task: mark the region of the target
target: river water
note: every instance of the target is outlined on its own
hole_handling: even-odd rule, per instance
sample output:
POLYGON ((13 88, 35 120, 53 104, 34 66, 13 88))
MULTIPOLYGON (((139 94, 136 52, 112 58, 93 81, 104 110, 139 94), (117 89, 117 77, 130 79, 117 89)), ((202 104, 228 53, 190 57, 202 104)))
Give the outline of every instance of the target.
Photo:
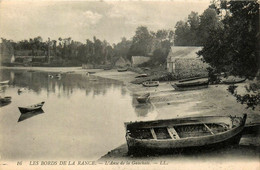
POLYGON ((95 160, 121 144, 125 143, 125 135, 124 122, 129 121, 152 119, 156 113, 151 105, 138 105, 135 99, 121 82, 114 80, 97 77, 92 75, 88 76, 84 74, 62 74, 61 78, 52 78, 47 75, 54 75, 57 73, 37 72, 33 72, 22 70, 10 70, 0 69, 1 76, 0 81, 10 80, 9 85, 1 87, 1 96, 12 96, 12 102, 5 106, 0 107, 0 154, 2 160, 35 160, 39 159, 44 160, 78 159, 89 160, 95 160), (43 108, 43 113, 28 114, 27 116, 21 116, 18 106, 27 106, 41 102, 45 101, 43 108), (23 93, 17 93, 20 88, 24 88, 23 93))

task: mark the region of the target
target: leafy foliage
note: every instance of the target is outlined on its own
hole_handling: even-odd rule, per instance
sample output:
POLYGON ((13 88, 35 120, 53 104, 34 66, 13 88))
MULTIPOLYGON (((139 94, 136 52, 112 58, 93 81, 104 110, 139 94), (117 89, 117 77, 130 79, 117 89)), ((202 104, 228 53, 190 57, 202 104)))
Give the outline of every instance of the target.
POLYGON ((221 1, 220 5, 216 10, 221 11, 219 17, 224 19, 221 20, 222 24, 215 29, 210 31, 209 35, 204 44, 204 47, 198 54, 203 56, 204 60, 220 72, 228 72, 233 75, 244 76, 248 78, 255 76, 258 70, 257 61, 257 34, 259 15, 259 5, 256 0, 250 1, 221 1))

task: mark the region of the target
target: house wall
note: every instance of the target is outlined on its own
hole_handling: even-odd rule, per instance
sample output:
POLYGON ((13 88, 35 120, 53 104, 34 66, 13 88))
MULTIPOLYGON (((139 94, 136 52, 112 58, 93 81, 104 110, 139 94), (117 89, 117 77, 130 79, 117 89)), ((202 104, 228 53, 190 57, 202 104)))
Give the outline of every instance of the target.
POLYGON ((175 73, 176 77, 180 79, 185 78, 200 76, 208 76, 208 72, 206 68, 210 66, 208 64, 203 62, 200 58, 176 58, 175 63, 175 73))
POLYGON ((138 56, 132 56, 132 66, 137 66, 150 60, 150 57, 138 56))

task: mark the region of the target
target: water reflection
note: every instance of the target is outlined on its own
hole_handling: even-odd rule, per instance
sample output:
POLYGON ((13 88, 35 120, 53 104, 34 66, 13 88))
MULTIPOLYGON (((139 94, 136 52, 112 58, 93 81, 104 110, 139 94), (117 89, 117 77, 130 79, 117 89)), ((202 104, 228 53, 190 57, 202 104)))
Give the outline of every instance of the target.
MULTIPOLYGON (((43 90, 47 90, 48 96, 50 92, 51 93, 57 93, 60 97, 61 93, 66 95, 68 97, 73 94, 74 89, 82 89, 86 90, 86 95, 90 95, 90 92, 94 92, 93 96, 98 95, 105 95, 108 88, 114 87, 115 85, 121 86, 122 83, 115 80, 106 79, 98 77, 91 75, 90 76, 75 74, 63 74, 59 77, 50 78, 50 75, 55 75, 55 73, 39 72, 31 72, 16 70, 1 70, 1 79, 6 79, 10 80, 10 84, 14 87, 23 87, 29 89, 27 90, 32 90, 38 94, 40 94, 43 90)), ((125 90, 122 90, 122 95, 126 94, 125 90)))
POLYGON ((39 109, 29 112, 25 113, 21 113, 20 118, 19 116, 18 122, 20 122, 35 116, 41 114, 45 112, 41 109, 39 109))
POLYGON ((1 95, 6 96, 12 96, 12 103, 5 107, 1 108, 0 123, 1 136, 1 144, 0 151, 2 159, 62 159, 80 159, 96 160, 109 151, 125 143, 125 133, 124 122, 141 120, 155 116, 157 114, 149 114, 150 109, 150 105, 139 107, 137 103, 133 104, 132 97, 120 81, 102 78, 92 75, 88 77, 84 74, 62 74, 60 80, 55 77, 51 78, 47 75, 55 75, 55 73, 41 72, 30 72, 18 70, 11 70, 0 69, 0 80, 10 80, 10 84, 1 95), (45 114, 38 112, 29 113, 21 115, 18 108, 20 106, 26 106, 39 101, 45 101, 44 110, 45 114), (26 88, 24 92, 18 95, 17 91, 22 88, 26 88), (104 137, 106 140, 106 145, 104 145, 104 137))

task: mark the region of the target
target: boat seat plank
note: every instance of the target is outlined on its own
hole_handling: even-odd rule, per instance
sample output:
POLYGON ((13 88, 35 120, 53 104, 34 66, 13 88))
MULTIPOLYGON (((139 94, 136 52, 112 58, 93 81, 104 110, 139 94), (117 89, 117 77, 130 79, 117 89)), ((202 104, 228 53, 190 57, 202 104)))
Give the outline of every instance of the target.
POLYGON ((179 135, 178 134, 174 128, 172 127, 167 127, 167 129, 169 133, 173 140, 174 139, 180 139, 179 135))
POLYGON ((157 139, 157 137, 153 128, 149 129, 151 130, 151 133, 154 139, 157 139))
POLYGON ((205 123, 204 125, 213 136, 214 134, 214 133, 205 123))

